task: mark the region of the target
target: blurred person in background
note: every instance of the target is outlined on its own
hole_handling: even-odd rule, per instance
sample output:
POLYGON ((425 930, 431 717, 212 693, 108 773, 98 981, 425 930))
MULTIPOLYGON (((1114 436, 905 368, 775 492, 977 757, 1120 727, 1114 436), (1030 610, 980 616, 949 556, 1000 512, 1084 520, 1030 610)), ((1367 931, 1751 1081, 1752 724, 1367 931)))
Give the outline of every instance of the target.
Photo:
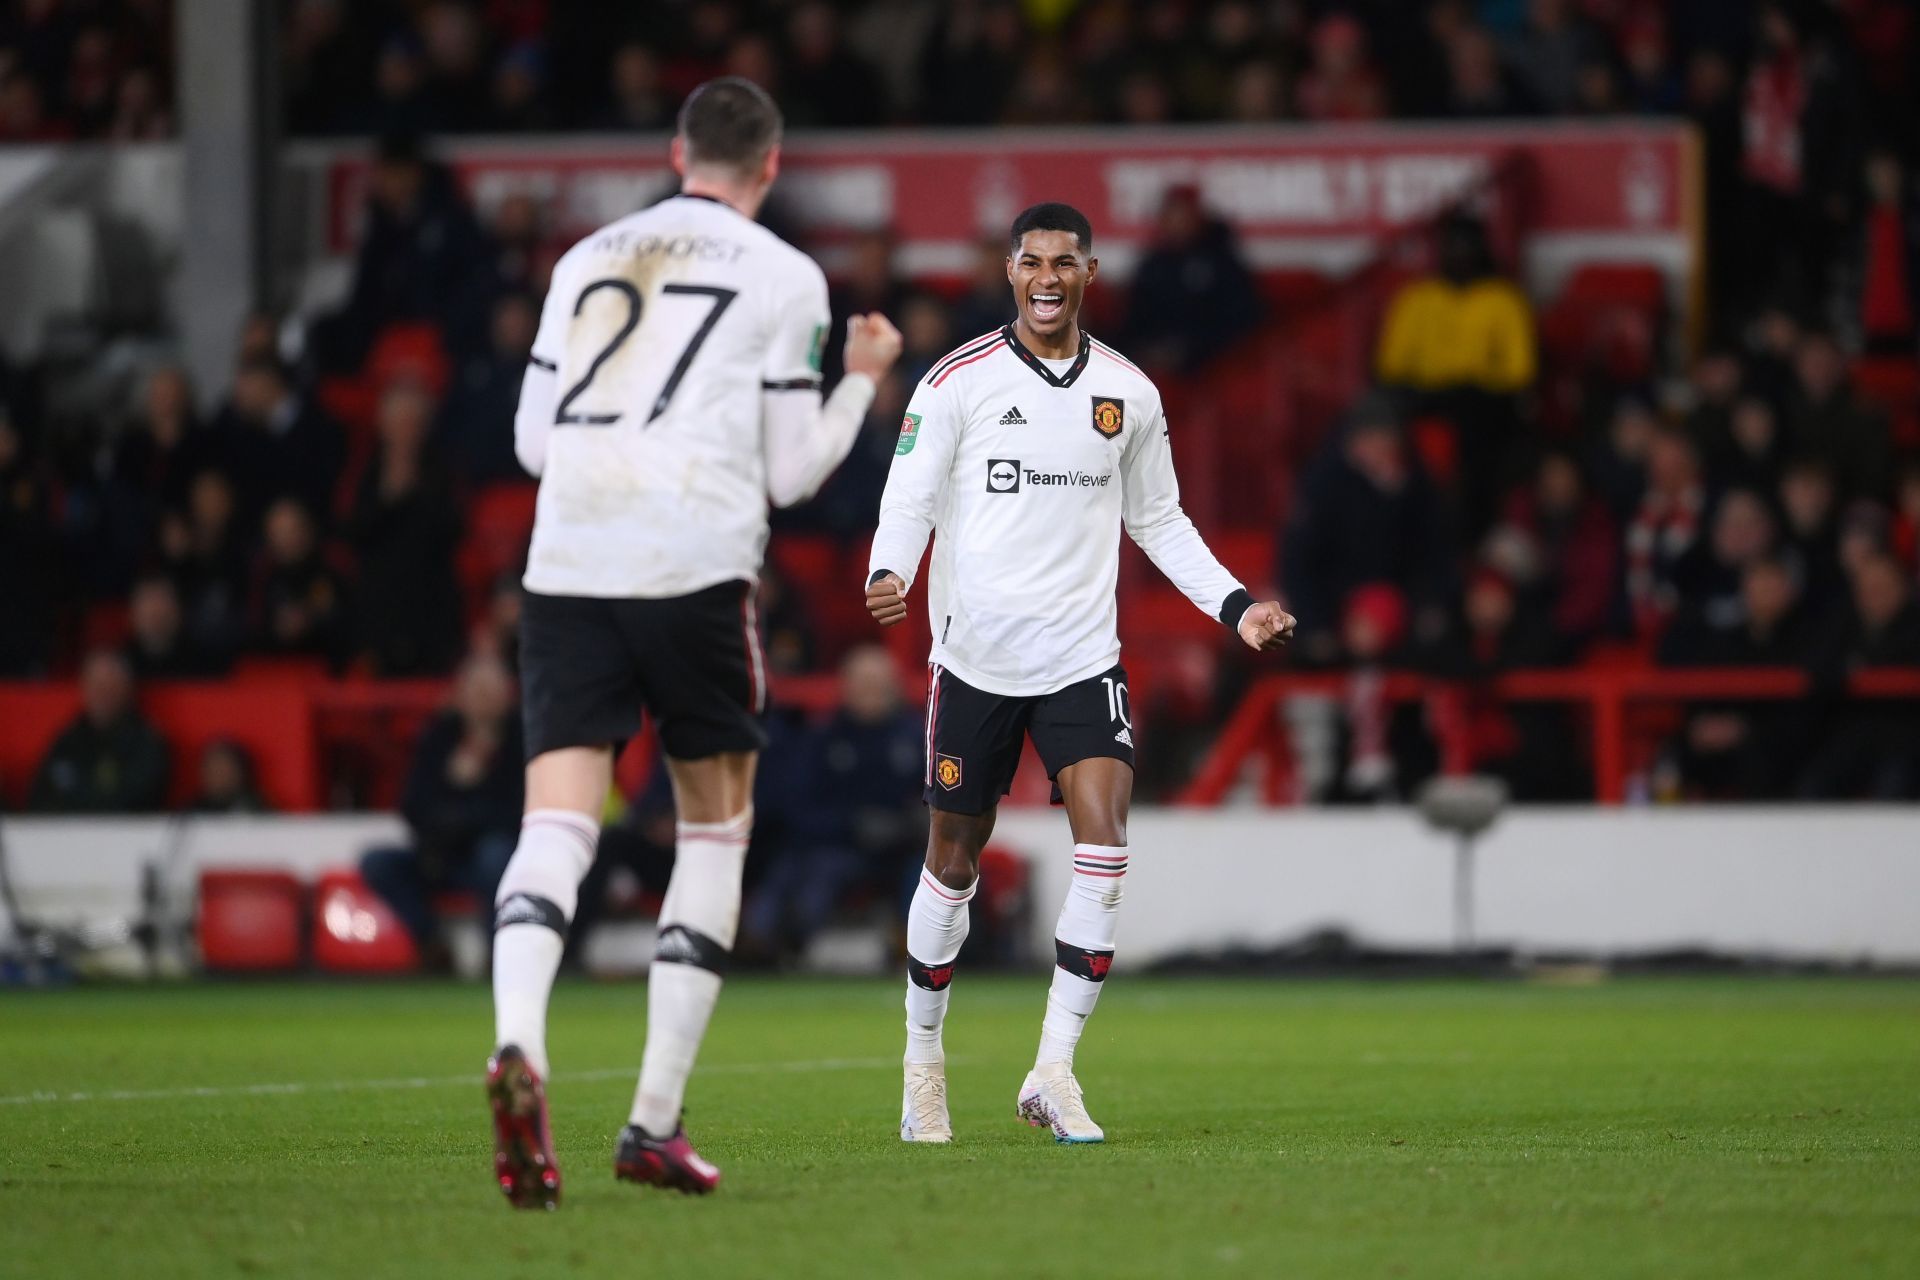
POLYGON ((403 379, 392 384, 381 397, 376 418, 377 450, 361 481, 346 530, 359 560, 355 609, 358 650, 381 676, 436 675, 450 669, 460 646, 462 607, 453 565, 462 523, 445 463, 428 441, 434 406, 430 394, 420 385, 403 379))
POLYGON ((225 471, 210 468, 197 474, 190 485, 186 509, 163 513, 158 530, 159 568, 172 578, 177 588, 184 615, 188 644, 208 661, 224 671, 244 643, 247 564, 247 546, 236 524, 234 488, 225 471))
POLYGON ((1687 589, 1697 581, 1703 556, 1700 537, 1707 510, 1707 495, 1694 444, 1681 428, 1663 425, 1654 433, 1647 452, 1646 486, 1638 506, 1623 530, 1627 601, 1633 630, 1645 641, 1655 640, 1679 607, 1687 589))
POLYGON ((197 790, 189 808, 197 814, 265 814, 271 810, 258 786, 253 761, 244 747, 232 738, 218 738, 205 745, 199 759, 197 790))
POLYGON ((1552 113, 1567 114, 1577 107, 1583 72, 1604 54, 1600 36, 1581 13, 1575 0, 1527 0, 1524 25, 1505 42, 1505 59, 1524 85, 1528 96, 1552 113))
POLYGON ((1858 251, 1861 286, 1858 317, 1867 353, 1912 358, 1916 351, 1916 336, 1920 329, 1920 205, 1900 150, 1884 142, 1869 153, 1865 170, 1867 206, 1860 231, 1858 251))
POLYGON ((835 8, 818 0, 806 0, 792 9, 786 27, 786 53, 781 100, 788 105, 789 119, 794 126, 867 127, 880 123, 885 100, 879 78, 866 60, 847 46, 835 8))
POLYGON ((345 658, 349 634, 347 590, 343 577, 328 564, 310 513, 298 499, 282 498, 269 507, 263 522, 263 560, 253 598, 251 648, 257 652, 282 656, 318 657, 337 667, 345 658))
POLYGON ((57 736, 36 770, 28 806, 40 812, 108 814, 154 812, 164 807, 170 758, 166 741, 137 709, 133 675, 124 656, 111 649, 95 649, 84 658, 80 674, 81 713, 57 736))
MULTIPOLYGON (((1795 703, 1737 700, 1691 704, 1672 752, 1686 794, 1721 798, 1782 799, 1804 762, 1810 724, 1806 709, 1795 703)), ((1663 664, 1684 667, 1702 666, 1798 668, 1810 659, 1814 623, 1802 606, 1792 564, 1781 557, 1760 557, 1747 564, 1741 577, 1739 614, 1717 625, 1701 611, 1684 615, 1663 639, 1659 656, 1663 664)))
POLYGON ((6 600, 7 622, 0 626, 0 675, 21 676, 41 674, 49 657, 60 550, 54 531, 51 489, 37 457, 5 397, 4 365, 0 365, 0 599, 6 600))
POLYGON ((521 728, 513 679, 498 659, 475 655, 462 664, 454 685, 451 705, 428 724, 417 741, 399 808, 412 836, 410 845, 373 849, 362 858, 360 870, 367 883, 395 912, 433 967, 444 967, 446 956, 432 902, 435 894, 462 890, 473 894, 487 932, 491 934, 495 892, 518 837, 524 784, 521 728))
POLYGON ((1440 416, 1452 424, 1459 445, 1463 516, 1468 536, 1477 536, 1491 521, 1498 501, 1516 478, 1514 464, 1520 451, 1520 398, 1534 383, 1538 369, 1532 309, 1523 291, 1496 267, 1483 223, 1468 214, 1454 213, 1442 219, 1437 231, 1437 272, 1404 285, 1388 304, 1374 363, 1380 383, 1409 393, 1415 414, 1440 416))
POLYGON ((221 674, 226 667, 221 655, 201 653, 193 644, 186 630, 181 602, 174 581, 164 573, 152 572, 137 578, 129 598, 129 636, 124 652, 132 673, 140 680, 205 678, 221 674))
POLYGON ((1192 376, 1258 326, 1262 309, 1258 288, 1241 255, 1228 224, 1206 212, 1197 187, 1180 184, 1168 189, 1157 217, 1155 241, 1140 260, 1131 284, 1124 332, 1130 347, 1148 367, 1173 368, 1192 376))
POLYGON ((884 647, 868 644, 853 649, 841 665, 841 702, 830 719, 787 756, 785 762, 801 769, 783 825, 785 836, 742 912, 742 931, 752 950, 768 956, 798 956, 851 892, 863 887, 880 890, 891 903, 912 882, 927 833, 921 794, 924 769, 924 725, 914 709, 903 705, 895 665, 884 647))
POLYGON ((1299 645, 1302 659, 1322 663, 1340 661, 1342 603, 1364 584, 1389 584, 1397 591, 1403 609, 1412 611, 1421 641, 1431 640, 1456 589, 1450 549, 1453 545, 1437 495, 1407 443, 1398 415, 1388 398, 1374 394, 1355 407, 1345 428, 1328 444, 1302 480, 1278 557, 1290 609, 1304 620, 1299 645))
MULTIPOLYGON (((1798 783, 1801 798, 1899 801, 1920 798, 1920 736, 1914 729, 1920 710, 1912 701, 1862 700, 1829 703, 1828 727, 1798 783)), ((1920 609, 1911 580, 1895 557, 1882 551, 1862 554, 1850 574, 1850 607, 1832 619, 1816 644, 1811 665, 1828 696, 1845 676, 1859 669, 1881 667, 1920 667, 1920 609)))
POLYGON ((1795 458, 1784 467, 1776 492, 1777 506, 1782 515, 1785 549, 1793 562, 1805 605, 1812 613, 1823 614, 1842 597, 1839 564, 1839 499, 1831 467, 1818 458, 1795 458))
POLYGON ((194 409, 192 386, 183 367, 165 363, 146 374, 137 408, 115 442, 112 469, 116 487, 123 498, 139 504, 149 525, 164 507, 184 505, 193 473, 211 461, 218 449, 214 437, 202 429, 194 409))
POLYGON ((272 355, 253 355, 244 357, 235 375, 230 398, 215 422, 213 443, 219 464, 232 480, 239 503, 238 519, 242 528, 251 534, 269 504, 281 496, 296 495, 312 512, 330 512, 347 451, 344 429, 295 387, 288 370, 272 355))
MULTIPOLYGON (((952 304, 949 328, 956 342, 988 334, 1013 320, 1014 308, 1008 294, 1005 270, 1005 247, 997 237, 981 241, 976 247, 968 274, 966 291, 952 304)), ((923 369, 913 374, 913 381, 917 381, 923 369)))
POLYGON ((617 48, 611 61, 607 103, 592 121, 592 127, 601 130, 643 132, 664 129, 673 122, 675 102, 662 83, 660 61, 653 49, 638 41, 628 41, 617 48))
POLYGON ((1830 466, 1843 496, 1878 498, 1886 497, 1892 468, 1892 447, 1887 420, 1881 413, 1861 403, 1852 389, 1845 354, 1831 335, 1816 331, 1803 334, 1793 357, 1793 384, 1785 417, 1789 448, 1798 455, 1820 457, 1830 466))
POLYGON ((1364 122, 1384 119, 1389 113, 1389 97, 1385 81, 1371 64, 1365 27, 1347 13, 1336 12, 1318 21, 1311 34, 1311 64, 1299 80, 1296 96, 1302 118, 1322 122, 1364 122))
POLYGON ((1536 111, 1536 103, 1503 63, 1497 43, 1485 29, 1468 23, 1451 32, 1443 45, 1447 78, 1438 114, 1457 119, 1486 119, 1529 115, 1536 111))
POLYGON ((1576 457, 1564 450, 1549 450, 1541 459, 1531 483, 1516 490, 1509 499, 1502 521, 1491 530, 1482 547, 1482 560, 1500 572, 1521 594, 1523 608, 1541 610, 1569 656, 1600 635, 1610 623, 1619 587, 1620 550, 1617 529, 1604 503, 1591 493, 1576 457))
POLYGON ((513 423, 523 378, 538 322, 538 308, 532 297, 519 291, 502 295, 493 305, 489 346, 458 365, 439 416, 438 435, 465 478, 475 484, 525 480, 525 474, 513 452, 513 423))

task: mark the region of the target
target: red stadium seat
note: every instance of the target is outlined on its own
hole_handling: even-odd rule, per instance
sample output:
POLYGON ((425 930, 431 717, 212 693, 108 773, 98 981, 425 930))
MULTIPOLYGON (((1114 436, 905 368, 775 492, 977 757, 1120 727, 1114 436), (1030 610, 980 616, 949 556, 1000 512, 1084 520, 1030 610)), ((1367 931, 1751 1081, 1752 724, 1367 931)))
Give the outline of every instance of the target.
POLYGON ((235 739, 252 758, 261 790, 272 808, 279 810, 310 810, 318 808, 321 793, 311 700, 301 686, 285 684, 153 684, 142 693, 142 706, 172 748, 172 775, 168 800, 183 807, 197 787, 199 755, 207 744, 218 739, 235 739))
POLYGON ((303 960, 303 887, 294 875, 281 870, 207 868, 200 874, 197 940, 204 966, 210 971, 231 973, 282 972, 299 968, 303 960))
POLYGON ((419 965, 418 953, 410 935, 388 907, 364 882, 354 869, 327 871, 317 882, 313 898, 313 960, 322 973, 397 974, 413 972, 419 965))
POLYGON ((79 711, 78 688, 71 684, 34 684, 14 683, 0 686, 0 723, 7 727, 0 735, 0 802, 15 808, 25 803, 35 772, 53 741, 79 711))
POLYGON ((466 506, 466 533, 456 557, 457 572, 471 612, 482 608, 494 582, 503 574, 518 569, 524 562, 534 520, 538 487, 529 483, 507 483, 489 486, 474 494, 466 506))

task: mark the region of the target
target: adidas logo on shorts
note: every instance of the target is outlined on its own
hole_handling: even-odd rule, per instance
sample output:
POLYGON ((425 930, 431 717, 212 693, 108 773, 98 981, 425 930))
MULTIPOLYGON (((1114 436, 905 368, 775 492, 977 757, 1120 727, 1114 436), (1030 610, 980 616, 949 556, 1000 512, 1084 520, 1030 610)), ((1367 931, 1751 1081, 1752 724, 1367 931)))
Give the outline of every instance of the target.
POLYGON ((1009 409, 1000 420, 1000 425, 1027 425, 1027 420, 1016 406, 1009 409))
POLYGON ((1134 746, 1129 729, 1123 727, 1121 730, 1116 733, 1114 740, 1132 749, 1134 746))

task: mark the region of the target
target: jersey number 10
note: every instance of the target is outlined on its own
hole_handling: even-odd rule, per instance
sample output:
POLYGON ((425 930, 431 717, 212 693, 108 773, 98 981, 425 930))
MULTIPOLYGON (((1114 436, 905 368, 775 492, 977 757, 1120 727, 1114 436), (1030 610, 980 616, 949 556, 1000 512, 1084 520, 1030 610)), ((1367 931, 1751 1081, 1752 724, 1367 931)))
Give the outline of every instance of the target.
MULTIPOLYGON (((624 297, 628 310, 626 321, 592 361, 583 377, 567 393, 558 404, 555 425, 611 426, 624 416, 622 412, 602 413, 574 412, 573 403, 588 391, 604 363, 614 355, 638 327, 644 307, 640 292, 627 280, 608 278, 589 283, 578 296, 573 315, 578 317, 590 296, 603 289, 612 289, 624 297)), ((651 423, 664 412, 698 352, 729 305, 738 295, 739 291, 711 286, 669 283, 661 287, 662 294, 700 295, 712 299, 711 309, 691 337, 654 402, 646 422, 651 423)))

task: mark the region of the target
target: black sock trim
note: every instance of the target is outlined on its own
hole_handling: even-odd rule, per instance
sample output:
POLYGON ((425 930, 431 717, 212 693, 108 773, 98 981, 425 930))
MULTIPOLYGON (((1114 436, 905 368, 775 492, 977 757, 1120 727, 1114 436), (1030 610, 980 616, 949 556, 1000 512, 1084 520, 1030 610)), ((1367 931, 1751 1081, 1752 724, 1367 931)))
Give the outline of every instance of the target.
POLYGON ((676 963, 706 969, 717 974, 725 974, 731 953, 711 937, 684 925, 674 924, 661 929, 653 959, 657 963, 676 963))
POLYGON ((925 990, 938 991, 946 989, 951 983, 954 973, 955 965, 952 961, 940 966, 928 966, 909 955, 907 959, 908 977, 913 984, 925 990))
POLYGON ((1056 962, 1058 967, 1075 976, 1095 982, 1104 982, 1114 955, 1114 950, 1089 950, 1056 939, 1056 962))
POLYGON ((569 921, 559 905, 551 900, 531 893, 517 892, 511 894, 495 908, 494 927, 496 933, 502 928, 510 925, 531 924, 551 929, 565 939, 568 933, 569 921))

